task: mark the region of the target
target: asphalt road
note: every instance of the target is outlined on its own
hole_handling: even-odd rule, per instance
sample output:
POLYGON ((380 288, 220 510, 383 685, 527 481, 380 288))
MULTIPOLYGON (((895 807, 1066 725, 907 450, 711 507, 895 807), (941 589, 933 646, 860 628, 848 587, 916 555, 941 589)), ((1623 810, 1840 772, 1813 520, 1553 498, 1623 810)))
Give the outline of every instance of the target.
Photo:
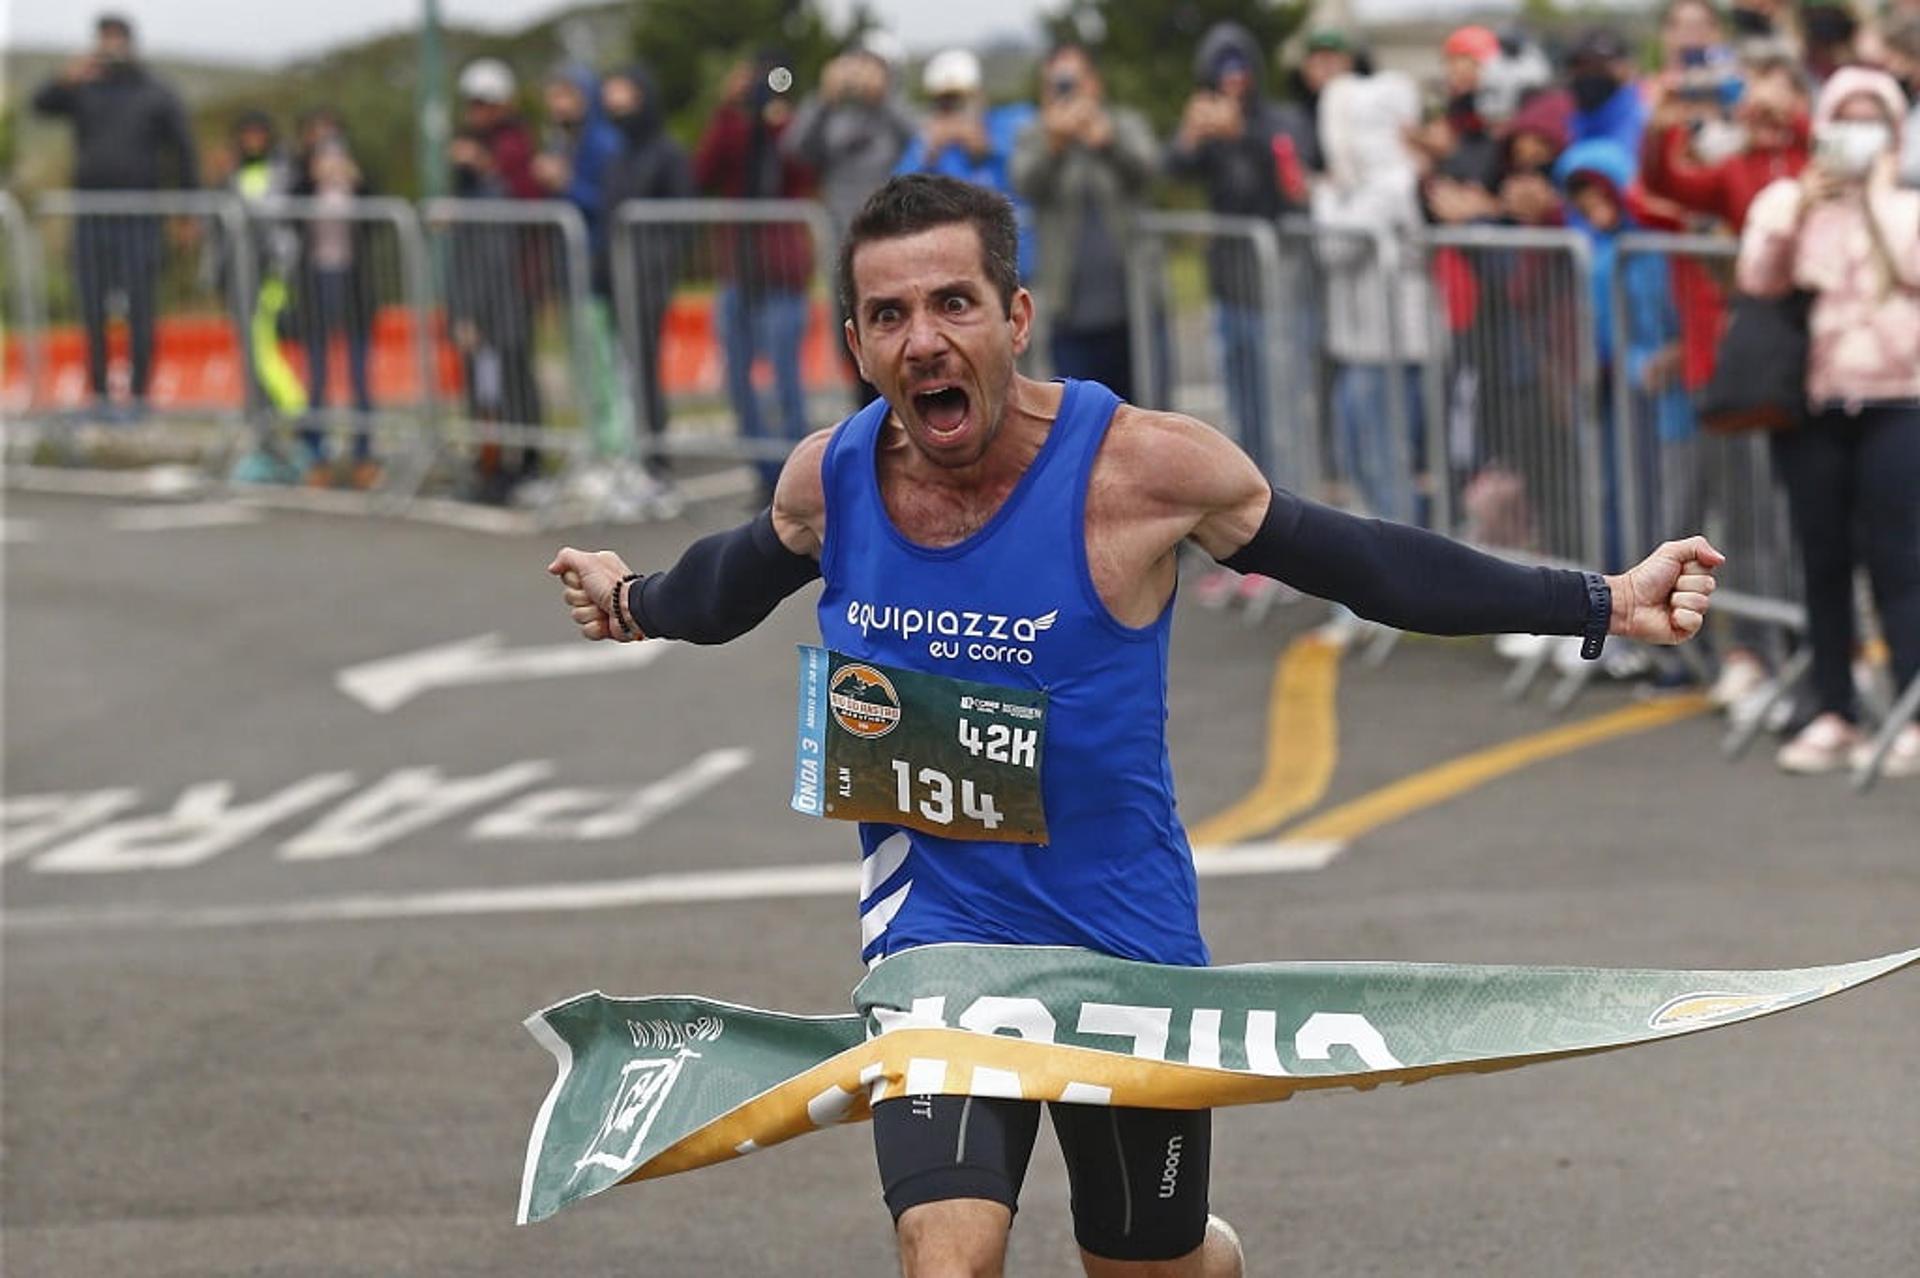
MULTIPOLYGON (((5 681, 4 1184, 0 1266, 8 1275, 888 1274, 894 1262, 865 1129, 835 1129, 734 1164, 610 1193, 534 1228, 511 1223, 526 1135, 553 1066, 518 1024, 525 1013, 577 991, 696 992, 783 1010, 840 1011, 859 972, 854 901, 816 896, 583 909, 539 908, 538 887, 852 858, 850 831, 788 813, 793 644, 811 638, 807 601, 726 650, 671 649, 646 666, 430 688, 381 713, 339 690, 341 669, 494 633, 509 651, 569 642, 545 564, 557 540, 280 512, 168 522, 120 502, 10 494, 5 505, 5 681), (521 890, 527 906, 466 914, 448 892, 521 890)), ((1909 972, 1815 1007, 1683 1041, 1508 1074, 1234 1111, 1217 1122, 1213 1203, 1241 1229, 1253 1274, 1908 1275, 1920 1272, 1920 977, 1909 972)), ((1762 758, 1723 763, 1713 721, 1695 717, 1545 761, 1371 830, 1321 870, 1203 880, 1203 919, 1218 962, 1306 958, 1757 968, 1862 959, 1920 944, 1920 787, 1889 783, 1862 800, 1838 782, 1781 779, 1762 758)), ((1497 699, 1504 667, 1484 644, 1407 641, 1377 670, 1349 658, 1339 676, 1338 762, 1322 810, 1470 751, 1553 727, 1544 706, 1497 699)), ((1260 776, 1275 652, 1325 613, 1304 603, 1257 629, 1183 603, 1176 630, 1171 729, 1184 812, 1197 821, 1237 800, 1260 776)), ((1014 1236, 1012 1273, 1076 1273, 1059 1158, 1044 1137, 1014 1236)), ((651 564, 742 510, 715 503, 674 524, 565 534, 651 564)), ((1589 717, 1630 703, 1628 689, 1596 687, 1570 713, 1589 717)))

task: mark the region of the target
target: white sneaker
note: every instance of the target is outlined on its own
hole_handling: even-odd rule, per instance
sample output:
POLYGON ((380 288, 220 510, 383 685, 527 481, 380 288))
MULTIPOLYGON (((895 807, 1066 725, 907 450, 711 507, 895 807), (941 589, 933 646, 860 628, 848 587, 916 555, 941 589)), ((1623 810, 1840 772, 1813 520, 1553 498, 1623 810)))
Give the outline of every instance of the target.
MULTIPOLYGON (((1920 724, 1909 724, 1898 733, 1882 762, 1878 776, 1884 778, 1903 778, 1920 776, 1920 724)), ((1864 768, 1872 754, 1873 744, 1872 740, 1863 740, 1850 751, 1849 765, 1856 770, 1864 768)))
POLYGON ((1863 742, 1859 730, 1836 714, 1829 712, 1817 716, 1791 741, 1781 747, 1776 755, 1776 763, 1784 771, 1804 775, 1819 775, 1833 772, 1849 765, 1853 750, 1863 742))
POLYGON ((1723 662, 1716 680, 1706 694, 1709 704, 1718 709, 1731 709, 1768 684, 1769 677, 1763 664, 1758 658, 1744 651, 1734 651, 1723 662))

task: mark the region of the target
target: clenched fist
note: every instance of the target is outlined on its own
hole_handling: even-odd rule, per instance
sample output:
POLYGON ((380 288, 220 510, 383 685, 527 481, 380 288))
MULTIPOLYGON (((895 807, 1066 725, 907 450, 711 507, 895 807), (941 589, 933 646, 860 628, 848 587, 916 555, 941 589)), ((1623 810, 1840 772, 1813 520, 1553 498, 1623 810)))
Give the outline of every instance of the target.
POLYGON ((1672 645, 1686 641, 1701 629, 1716 582, 1712 571, 1725 562, 1725 556, 1699 535, 1682 540, 1664 543, 1638 565, 1620 576, 1607 578, 1613 594, 1613 615, 1608 633, 1646 642, 1672 645))
POLYGON ((562 549, 546 570, 560 578, 563 586, 563 599, 574 623, 579 626, 583 637, 590 640, 612 638, 625 641, 641 638, 629 619, 625 629, 613 623, 612 616, 616 603, 614 596, 616 589, 631 570, 618 555, 610 551, 587 552, 568 547, 562 549))

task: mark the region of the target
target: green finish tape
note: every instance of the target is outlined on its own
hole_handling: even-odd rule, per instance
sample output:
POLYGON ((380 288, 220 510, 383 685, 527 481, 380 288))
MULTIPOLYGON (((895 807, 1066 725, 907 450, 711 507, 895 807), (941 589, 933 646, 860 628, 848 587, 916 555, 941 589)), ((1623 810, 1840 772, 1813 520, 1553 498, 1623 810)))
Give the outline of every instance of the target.
POLYGON ((560 1066, 529 1140, 518 1213, 523 1224, 622 1182, 663 1176, 746 1154, 818 1128, 867 1118, 873 1102, 906 1094, 943 1093, 1183 1109, 1278 1101, 1302 1091, 1412 1083, 1449 1074, 1494 1071, 1643 1044, 1785 1011, 1920 962, 1920 949, 1860 963, 1782 971, 1687 971, 1380 963, 1289 963, 1191 969, 1145 964, 1064 948, 938 945, 904 951, 879 962, 854 993, 854 1013, 819 1017, 783 1015, 690 996, 620 999, 592 991, 539 1012, 525 1023, 560 1066))

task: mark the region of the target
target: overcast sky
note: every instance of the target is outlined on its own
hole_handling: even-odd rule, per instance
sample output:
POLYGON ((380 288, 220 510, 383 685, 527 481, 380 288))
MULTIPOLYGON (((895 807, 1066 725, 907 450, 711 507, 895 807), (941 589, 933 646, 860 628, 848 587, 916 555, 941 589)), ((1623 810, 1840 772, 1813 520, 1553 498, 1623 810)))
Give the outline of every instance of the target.
MULTIPOLYGON (((101 10, 122 12, 133 20, 144 47, 149 51, 258 62, 277 62, 365 36, 415 24, 421 8, 417 0, 326 0, 322 3, 287 3, 283 0, 97 0, 0 0, 6 16, 0 20, 0 38, 31 46, 80 47, 90 40, 93 14, 101 10)), ((963 4, 934 3, 929 0, 870 0, 872 9, 914 50, 970 40, 1004 30, 1030 28, 1045 5, 1039 0, 968 0, 963 4)), ((514 28, 569 5, 555 0, 441 0, 444 19, 469 25, 514 28)), ((851 11, 852 0, 824 0, 836 19, 851 11)))

